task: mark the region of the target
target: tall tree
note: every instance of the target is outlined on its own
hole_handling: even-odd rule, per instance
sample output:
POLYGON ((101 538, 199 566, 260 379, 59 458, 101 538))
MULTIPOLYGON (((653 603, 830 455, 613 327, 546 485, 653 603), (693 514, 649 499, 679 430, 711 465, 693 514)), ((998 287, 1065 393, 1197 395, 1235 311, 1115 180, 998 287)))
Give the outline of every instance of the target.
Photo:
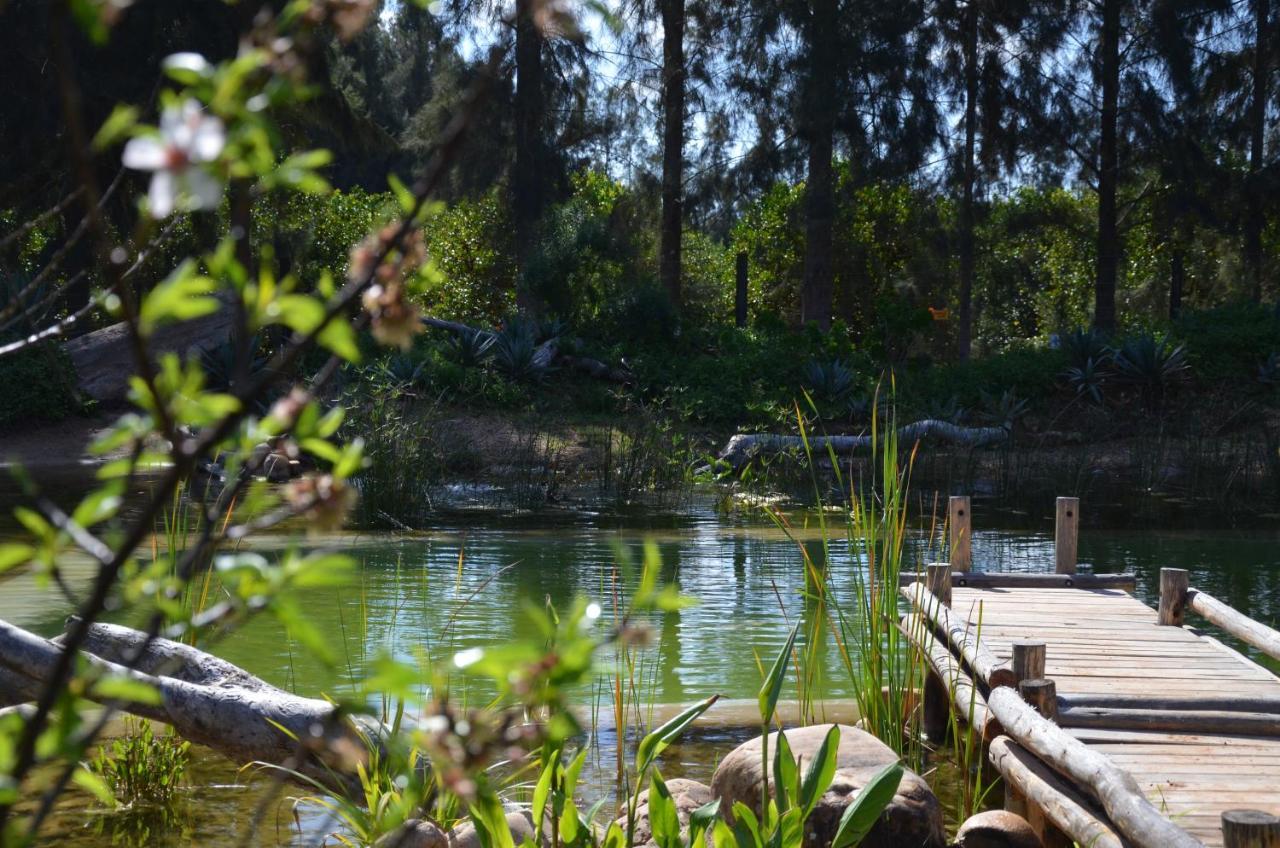
MULTIPOLYGON (((515 18, 515 67, 516 79, 514 103, 515 145, 515 160, 511 186, 517 268, 524 271, 537 238, 537 228, 547 200, 547 164, 544 122, 545 102, 543 90, 543 37, 537 16, 538 0, 517 0, 515 18)), ((521 283, 517 290, 517 301, 522 310, 537 310, 537 299, 528 285, 521 283)))
POLYGON ((686 72, 684 52, 685 0, 660 0, 663 29, 662 97, 663 101, 662 201, 660 243, 660 279, 673 305, 678 307, 682 300, 681 279, 684 195, 683 174, 685 138, 685 90, 686 72))
POLYGON ((838 36, 836 0, 813 0, 806 33, 809 63, 800 122, 800 136, 807 146, 806 207, 806 232, 804 266, 801 295, 801 323, 814 322, 823 330, 830 328, 833 290, 832 247, 834 219, 834 189, 833 162, 837 84, 836 41, 838 36))
POLYGON ((1117 223, 1117 186, 1119 163, 1118 136, 1118 110, 1120 79, 1120 49, 1122 0, 1100 0, 1101 23, 1098 34, 1098 66, 1101 103, 1098 149, 1098 218, 1094 326, 1107 334, 1116 329, 1116 289, 1120 247, 1117 223))
POLYGON ((1249 111, 1249 171, 1246 191, 1245 258, 1250 277, 1252 300, 1261 302, 1263 286, 1263 251, 1262 238, 1264 222, 1262 177, 1265 155, 1266 120, 1273 61, 1273 46, 1271 42, 1270 0, 1253 0, 1254 34, 1251 95, 1249 111))

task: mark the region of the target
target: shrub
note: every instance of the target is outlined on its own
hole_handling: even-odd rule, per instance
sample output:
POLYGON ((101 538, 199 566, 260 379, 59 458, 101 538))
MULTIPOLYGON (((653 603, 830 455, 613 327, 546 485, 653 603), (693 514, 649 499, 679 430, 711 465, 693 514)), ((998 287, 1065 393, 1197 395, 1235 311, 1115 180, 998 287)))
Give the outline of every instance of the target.
POLYGON ((1185 346, 1186 359, 1198 378, 1210 383, 1229 382, 1240 383, 1248 380, 1255 373, 1259 358, 1280 349, 1280 318, 1275 309, 1251 303, 1240 303, 1207 310, 1187 311, 1174 323, 1173 336, 1185 346))
POLYGON ((179 739, 172 731, 156 736, 149 721, 125 718, 125 735, 100 747, 96 756, 88 765, 89 770, 104 781, 115 797, 117 803, 124 806, 139 804, 165 804, 173 799, 188 766, 190 743, 179 739))
POLYGON ((60 420, 81 411, 82 407, 77 394, 75 373, 69 357, 61 346, 51 343, 47 343, 0 358, 0 397, 5 399, 0 405, 0 427, 27 421, 50 422, 60 420))

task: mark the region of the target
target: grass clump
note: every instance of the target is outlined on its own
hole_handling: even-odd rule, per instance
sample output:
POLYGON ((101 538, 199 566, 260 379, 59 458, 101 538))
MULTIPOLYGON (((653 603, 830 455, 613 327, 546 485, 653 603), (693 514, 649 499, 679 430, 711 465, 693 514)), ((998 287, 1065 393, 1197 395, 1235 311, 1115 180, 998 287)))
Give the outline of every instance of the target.
POLYGON ((179 739, 172 731, 157 735, 149 721, 126 718, 124 735, 100 747, 95 758, 87 764, 89 772, 99 778, 112 795, 118 806, 166 805, 172 802, 181 785, 189 763, 190 743, 179 739))

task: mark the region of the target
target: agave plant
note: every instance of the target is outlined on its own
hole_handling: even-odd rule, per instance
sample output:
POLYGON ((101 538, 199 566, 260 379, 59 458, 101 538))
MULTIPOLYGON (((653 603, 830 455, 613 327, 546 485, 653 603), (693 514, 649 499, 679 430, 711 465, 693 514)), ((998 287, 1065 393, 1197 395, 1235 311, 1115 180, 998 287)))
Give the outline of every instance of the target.
POLYGON ((496 367, 512 380, 538 382, 551 370, 551 365, 544 353, 544 346, 538 342, 536 322, 520 319, 512 319, 494 337, 493 356, 496 367))
POLYGON ((857 387, 856 375, 843 361, 838 359, 828 362, 809 360, 804 369, 804 385, 814 399, 823 403, 838 404, 848 399, 857 387))
POLYGON ((465 330, 450 336, 446 342, 446 354, 452 361, 465 368, 479 367, 489 358, 497 338, 495 334, 489 332, 476 330, 465 330))
POLYGON ((1008 389, 997 396, 983 392, 982 397, 983 410, 982 417, 988 421, 1007 430, 1011 430, 1018 420, 1025 416, 1029 409, 1029 404, 1027 400, 1019 398, 1014 390, 1008 389))
POLYGON ((1171 344, 1166 337, 1145 333, 1127 340, 1113 352, 1113 360, 1117 380, 1136 386, 1148 404, 1159 403, 1170 389, 1189 378, 1190 370, 1184 346, 1171 344))
POLYGON ((933 398, 928 399, 924 408, 924 414, 926 418, 957 424, 963 424, 968 417, 969 411, 954 394, 953 395, 944 400, 933 398))
POLYGON ((1091 361, 1098 366, 1105 366, 1109 363, 1113 352, 1104 334, 1096 330, 1078 328, 1068 333, 1061 334, 1059 348, 1065 353, 1068 369, 1084 369, 1091 361))
POLYGON ((390 357, 376 366, 377 373, 393 385, 399 387, 409 387, 417 385, 421 380, 425 370, 426 362, 410 354, 398 354, 390 357))
POLYGON ((1105 386, 1114 374, 1110 366, 1110 356, 1104 359, 1087 358, 1082 364, 1068 368, 1062 373, 1067 383, 1074 389, 1077 397, 1087 397, 1095 403, 1101 405, 1103 401, 1105 386))

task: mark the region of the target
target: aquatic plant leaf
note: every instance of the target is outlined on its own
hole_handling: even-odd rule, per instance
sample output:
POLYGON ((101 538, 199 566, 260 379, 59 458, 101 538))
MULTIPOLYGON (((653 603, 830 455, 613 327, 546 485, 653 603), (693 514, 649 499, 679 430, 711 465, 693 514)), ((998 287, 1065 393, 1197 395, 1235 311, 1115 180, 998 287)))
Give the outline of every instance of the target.
POLYGON ((790 658, 801 622, 797 620, 760 689, 758 700, 762 724, 768 724, 773 718, 785 679, 790 658))
POLYGON ((839 726, 833 724, 826 735, 817 753, 807 766, 802 781, 800 793, 800 805, 807 817, 830 785, 835 773, 840 736, 839 726))
POLYGON ((637 748, 636 759, 639 773, 643 773, 662 752, 699 716, 705 712, 719 699, 719 695, 715 695, 683 711, 644 737, 637 748))
POLYGON ((843 813, 831 848, 851 848, 859 844, 871 830, 883 811, 893 799, 904 773, 903 766, 894 762, 878 772, 858 793, 843 813))
POLYGON ((691 813, 689 823, 689 845, 693 848, 701 848, 706 845, 705 837, 706 831, 716 823, 720 805, 720 798, 698 808, 691 813))
POLYGON ((653 839, 660 848, 681 848, 680 826, 676 805, 664 780, 658 770, 654 769, 651 774, 648 801, 649 819, 653 839))
POLYGON ((785 734, 779 731, 776 738, 773 771, 776 804, 779 811, 785 813, 791 806, 791 799, 800 797, 797 765, 785 734))

